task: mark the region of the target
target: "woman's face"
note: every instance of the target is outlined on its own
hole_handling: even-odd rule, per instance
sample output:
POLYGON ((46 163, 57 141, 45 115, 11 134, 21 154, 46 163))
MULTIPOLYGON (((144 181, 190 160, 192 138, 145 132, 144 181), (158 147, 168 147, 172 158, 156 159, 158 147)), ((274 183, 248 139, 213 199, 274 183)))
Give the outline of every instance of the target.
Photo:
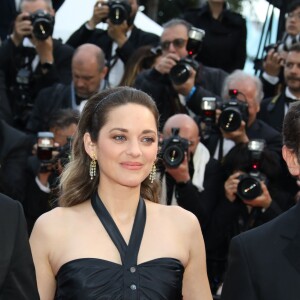
POLYGON ((108 121, 102 128, 99 133, 98 141, 96 147, 96 154, 100 171, 101 184, 116 183, 124 186, 133 187, 138 186, 150 173, 152 166, 156 159, 158 148, 158 134, 155 119, 151 111, 144 106, 136 104, 127 104, 113 109, 108 115, 108 121))

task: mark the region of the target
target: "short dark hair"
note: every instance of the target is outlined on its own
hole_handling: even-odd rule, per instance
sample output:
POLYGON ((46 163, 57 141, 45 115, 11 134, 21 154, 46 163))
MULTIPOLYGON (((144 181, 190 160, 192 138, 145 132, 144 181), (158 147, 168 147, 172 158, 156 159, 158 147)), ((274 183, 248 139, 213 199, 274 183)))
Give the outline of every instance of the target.
POLYGON ((79 120, 80 114, 78 110, 70 109, 72 108, 69 108, 65 109, 60 109, 54 113, 51 117, 49 121, 49 128, 58 128, 63 129, 71 125, 72 124, 78 124, 79 120))
POLYGON ((289 149, 296 154, 297 157, 300 164, 300 101, 296 101, 295 103, 291 104, 289 109, 284 119, 283 126, 282 135, 283 133, 283 144, 289 149))
POLYGON ((292 45, 288 51, 291 52, 291 51, 296 52, 300 52, 300 43, 296 43, 292 45))
POLYGON ((169 28, 174 26, 181 25, 185 26, 189 32, 190 28, 191 30, 192 24, 183 19, 177 18, 173 18, 162 25, 163 29, 169 28))
POLYGON ((292 12, 298 8, 299 6, 300 8, 300 0, 294 0, 296 1, 292 1, 287 7, 287 8, 286 12, 288 13, 292 12))

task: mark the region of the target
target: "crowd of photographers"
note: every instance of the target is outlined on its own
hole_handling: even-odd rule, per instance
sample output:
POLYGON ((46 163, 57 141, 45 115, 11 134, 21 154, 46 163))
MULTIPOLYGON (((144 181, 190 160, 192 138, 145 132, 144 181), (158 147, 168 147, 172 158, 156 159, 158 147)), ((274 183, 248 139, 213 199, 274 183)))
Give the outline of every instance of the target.
POLYGON ((188 11, 183 15, 164 23, 161 36, 141 30, 134 25, 134 19, 138 9, 138 0, 100 0, 95 3, 90 19, 74 32, 65 43, 52 38, 55 16, 52 0, 22 0, 8 35, 3 34, 0 49, 0 191, 23 204, 29 233, 38 216, 56 206, 57 188, 60 173, 69 158, 73 135, 76 130, 81 110, 88 99, 100 90, 120 85, 129 77, 131 85, 150 94, 156 103, 161 117, 160 151, 157 164, 158 174, 162 183, 161 202, 167 205, 179 205, 195 214, 201 225, 206 245, 208 273, 213 295, 220 295, 227 264, 228 249, 231 238, 241 232, 260 225, 274 218, 295 204, 299 197, 297 181, 289 175, 281 156, 282 141, 281 132, 283 119, 290 103, 300 99, 300 1, 292 1, 286 14, 286 31, 281 41, 267 48, 259 77, 242 71, 246 56, 246 27, 244 17, 230 10, 226 1, 208 0, 203 7, 188 11), (97 24, 107 22, 107 29, 98 29, 97 24), (225 38, 224 53, 222 47, 225 38))

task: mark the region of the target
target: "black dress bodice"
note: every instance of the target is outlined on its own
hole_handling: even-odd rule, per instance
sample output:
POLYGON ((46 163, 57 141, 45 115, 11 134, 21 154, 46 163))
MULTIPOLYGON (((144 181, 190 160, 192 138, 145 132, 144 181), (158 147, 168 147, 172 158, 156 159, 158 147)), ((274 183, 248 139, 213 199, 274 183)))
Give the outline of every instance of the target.
POLYGON ((181 263, 178 259, 166 257, 154 259, 137 265, 137 258, 146 220, 146 207, 143 199, 140 198, 130 239, 127 245, 112 218, 109 214, 98 195, 94 194, 92 197, 92 206, 103 225, 120 253, 122 264, 118 264, 113 262, 96 258, 81 258, 70 261, 61 266, 56 276, 57 284, 55 299, 90 300, 120 300, 148 299, 155 300, 165 299, 172 300, 182 299, 182 282, 184 269, 181 263))

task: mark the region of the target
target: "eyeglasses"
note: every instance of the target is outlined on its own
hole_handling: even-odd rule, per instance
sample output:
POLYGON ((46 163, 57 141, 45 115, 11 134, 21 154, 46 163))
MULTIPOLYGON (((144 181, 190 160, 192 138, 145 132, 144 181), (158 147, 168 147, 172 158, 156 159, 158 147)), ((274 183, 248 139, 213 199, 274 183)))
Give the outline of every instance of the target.
POLYGON ((175 39, 172 41, 163 41, 161 42, 161 46, 162 50, 168 50, 171 44, 173 44, 174 47, 178 49, 185 47, 186 43, 186 40, 185 39, 177 38, 179 39, 175 39))
POLYGON ((296 13, 290 12, 285 14, 286 19, 288 19, 295 18, 298 22, 300 19, 300 13, 296 13))

